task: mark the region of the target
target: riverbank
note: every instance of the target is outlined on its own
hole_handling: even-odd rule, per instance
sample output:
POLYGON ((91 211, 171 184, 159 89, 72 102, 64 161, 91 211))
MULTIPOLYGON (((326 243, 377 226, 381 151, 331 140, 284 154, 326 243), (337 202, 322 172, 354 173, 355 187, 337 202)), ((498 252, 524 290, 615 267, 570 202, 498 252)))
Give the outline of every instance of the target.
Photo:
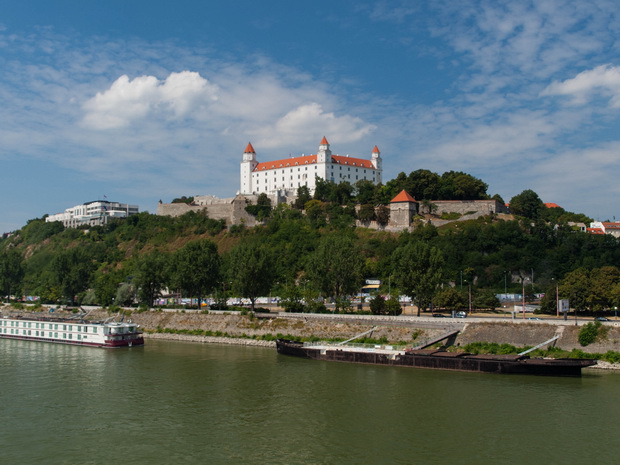
MULTIPOLYGON (((458 348, 474 343, 508 344, 517 347, 532 347, 557 336, 554 346, 567 352, 578 350, 589 353, 602 354, 609 352, 620 352, 620 328, 615 324, 605 325, 600 337, 587 347, 581 346, 578 339, 580 327, 543 321, 483 321, 473 318, 463 319, 401 316, 397 317, 364 315, 314 314, 242 314, 238 312, 207 312, 176 310, 125 311, 122 316, 103 309, 90 309, 87 318, 93 320, 118 319, 122 318, 129 319, 142 327, 146 338, 175 340, 189 342, 274 347, 276 337, 324 340, 344 340, 368 331, 367 337, 393 344, 416 345, 451 331, 460 330, 454 344, 458 348)), ((52 314, 44 306, 34 313, 41 317, 76 317, 75 312, 57 309, 52 314)), ((14 309, 5 305, 2 309, 4 315, 32 314, 25 309, 14 309)), ((619 370, 620 365, 600 361, 598 368, 619 370)))

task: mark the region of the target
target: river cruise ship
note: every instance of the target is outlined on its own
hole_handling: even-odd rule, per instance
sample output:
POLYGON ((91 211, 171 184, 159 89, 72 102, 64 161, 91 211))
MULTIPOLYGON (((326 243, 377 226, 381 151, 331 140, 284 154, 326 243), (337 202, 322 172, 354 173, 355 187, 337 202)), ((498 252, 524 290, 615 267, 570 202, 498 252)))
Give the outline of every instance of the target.
POLYGON ((145 344, 142 333, 137 324, 129 322, 100 322, 59 318, 17 317, 9 317, 3 316, 0 320, 0 338, 17 339, 99 347, 112 348, 137 346, 145 344))

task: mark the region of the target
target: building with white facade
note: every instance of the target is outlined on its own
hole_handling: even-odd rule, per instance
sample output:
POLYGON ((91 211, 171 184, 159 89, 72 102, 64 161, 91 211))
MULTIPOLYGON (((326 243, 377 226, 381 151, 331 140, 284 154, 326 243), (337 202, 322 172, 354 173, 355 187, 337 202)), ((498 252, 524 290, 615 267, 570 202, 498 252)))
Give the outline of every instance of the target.
POLYGON ((93 226, 106 224, 110 218, 124 218, 139 213, 139 207, 136 205, 131 205, 103 200, 97 200, 78 205, 67 209, 62 213, 50 215, 46 218, 46 222, 61 221, 66 228, 73 228, 84 225, 93 226))
POLYGON ((324 137, 320 143, 318 152, 314 155, 305 155, 273 161, 263 162, 258 161, 252 144, 248 143, 241 162, 240 173, 240 189, 239 194, 246 195, 265 193, 269 195, 295 195, 299 187, 306 185, 312 194, 316 186, 316 177, 336 183, 347 182, 353 185, 360 180, 367 180, 377 184, 382 182, 382 161, 379 149, 375 146, 369 160, 360 158, 332 154, 328 140, 324 137))

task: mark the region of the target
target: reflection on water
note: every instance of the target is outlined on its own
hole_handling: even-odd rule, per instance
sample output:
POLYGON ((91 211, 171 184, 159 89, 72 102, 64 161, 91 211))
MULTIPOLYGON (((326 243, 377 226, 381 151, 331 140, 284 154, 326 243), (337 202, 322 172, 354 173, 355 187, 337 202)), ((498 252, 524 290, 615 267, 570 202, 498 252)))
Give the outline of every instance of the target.
POLYGON ((620 386, 620 374, 595 372, 579 379, 487 375, 311 361, 277 355, 274 349, 196 344, 150 340, 145 347, 109 350, 22 341, 0 340, 0 373, 3 389, 0 447, 4 463, 97 464, 130 460, 135 463, 284 464, 324 464, 347 463, 386 464, 441 463, 478 464, 615 463, 615 448, 620 444, 613 431, 619 411, 614 397, 620 386))

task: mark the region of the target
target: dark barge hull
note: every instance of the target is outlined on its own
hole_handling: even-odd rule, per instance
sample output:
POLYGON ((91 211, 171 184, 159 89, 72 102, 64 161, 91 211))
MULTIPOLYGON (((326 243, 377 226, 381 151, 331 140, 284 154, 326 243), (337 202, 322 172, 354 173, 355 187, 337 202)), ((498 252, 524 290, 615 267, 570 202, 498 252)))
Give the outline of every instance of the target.
POLYGON ((418 350, 392 354, 350 349, 346 350, 340 349, 336 346, 319 348, 311 346, 305 346, 301 343, 278 338, 276 344, 278 353, 288 355, 318 360, 396 366, 415 367, 420 368, 505 374, 521 374, 555 376, 581 376, 581 369, 596 364, 596 360, 572 359, 541 359, 515 355, 475 355, 464 353, 455 353, 436 350, 418 350))

